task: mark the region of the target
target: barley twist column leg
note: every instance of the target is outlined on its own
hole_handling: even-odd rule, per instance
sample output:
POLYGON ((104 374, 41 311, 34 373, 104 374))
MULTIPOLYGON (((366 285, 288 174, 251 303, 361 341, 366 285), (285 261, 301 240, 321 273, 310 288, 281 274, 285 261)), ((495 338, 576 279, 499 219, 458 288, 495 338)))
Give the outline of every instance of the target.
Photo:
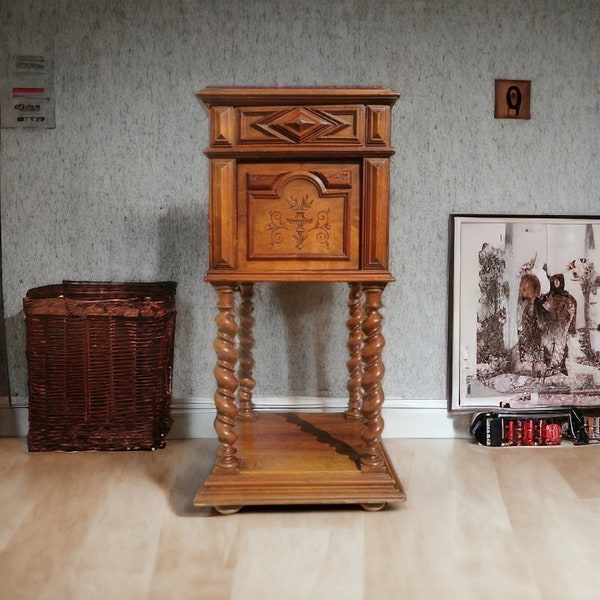
POLYGON ((360 284, 356 283, 350 283, 348 301, 349 316, 347 322, 348 335, 347 346, 349 353, 349 358, 347 365, 349 377, 347 385, 349 396, 348 410, 346 412, 346 418, 353 420, 361 420, 362 416, 361 412, 362 396, 361 384, 362 380, 362 360, 361 355, 363 339, 362 328, 362 324, 364 313, 362 302, 362 289, 360 284))
POLYGON ((217 383, 217 389, 214 398, 217 414, 214 424, 220 443, 215 466, 221 469, 236 472, 240 462, 235 445, 237 438, 234 428, 238 411, 234 396, 238 383, 235 373, 235 368, 238 358, 235 343, 237 328, 234 313, 234 295, 236 286, 227 284, 213 284, 218 296, 218 313, 215 319, 218 329, 214 345, 217 356, 217 360, 214 372, 217 383))
POLYGON ((361 470, 377 470, 385 466, 381 448, 381 434, 385 425, 381 416, 381 410, 384 400, 382 381, 384 373, 384 365, 382 359, 382 351, 385 343, 382 333, 382 317, 380 311, 382 307, 382 295, 385 283, 363 285, 365 296, 365 318, 363 322, 363 333, 365 337, 362 355, 364 366, 364 372, 362 380, 363 400, 361 411, 365 421, 365 427, 361 435, 365 445, 360 460, 361 470))
POLYGON ((253 314, 254 307, 253 300, 253 284, 249 283, 240 285, 241 301, 238 312, 240 325, 238 334, 239 344, 239 360, 238 377, 240 386, 238 392, 239 419, 252 420, 256 418, 252 397, 252 392, 255 386, 253 375, 255 363, 252 352, 255 344, 253 333, 255 321, 253 314))

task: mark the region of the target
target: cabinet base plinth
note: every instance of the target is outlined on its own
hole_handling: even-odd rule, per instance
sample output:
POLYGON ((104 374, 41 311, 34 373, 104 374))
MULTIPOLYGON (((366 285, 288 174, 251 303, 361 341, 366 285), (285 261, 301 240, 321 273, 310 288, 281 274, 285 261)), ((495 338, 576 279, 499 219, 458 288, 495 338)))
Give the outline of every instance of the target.
POLYGON ((241 464, 235 475, 221 473, 222 469, 214 468, 195 497, 194 505, 198 507, 213 507, 223 514, 237 511, 238 507, 262 505, 359 504, 368 510, 376 510, 389 503, 402 502, 407 498, 384 448, 380 445, 384 466, 376 471, 360 470, 360 449, 363 443, 360 434, 364 427, 363 423, 347 420, 343 413, 265 413, 259 413, 256 420, 238 422, 235 429, 238 436, 236 445, 241 464), (228 512, 224 507, 236 509, 228 512))

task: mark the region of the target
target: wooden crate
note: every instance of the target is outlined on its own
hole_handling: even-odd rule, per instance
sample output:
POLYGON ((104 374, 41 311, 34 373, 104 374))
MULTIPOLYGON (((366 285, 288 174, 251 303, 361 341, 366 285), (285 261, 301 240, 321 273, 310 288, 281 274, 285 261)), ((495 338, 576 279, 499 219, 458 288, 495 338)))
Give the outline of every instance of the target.
POLYGON ((119 450, 148 450, 164 447, 172 421, 170 414, 171 389, 175 322, 175 296, 176 286, 175 282, 141 283, 65 282, 60 284, 30 289, 24 299, 29 377, 29 420, 28 447, 30 451, 119 450))

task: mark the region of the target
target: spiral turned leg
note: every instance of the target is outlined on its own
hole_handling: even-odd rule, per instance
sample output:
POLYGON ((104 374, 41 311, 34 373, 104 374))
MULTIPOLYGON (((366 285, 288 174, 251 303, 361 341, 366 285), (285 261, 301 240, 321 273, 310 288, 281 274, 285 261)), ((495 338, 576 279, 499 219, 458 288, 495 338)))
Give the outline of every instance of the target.
POLYGON ((217 414, 214 425, 220 444, 215 464, 217 468, 234 472, 238 469, 240 463, 235 446, 237 436, 234 430, 235 422, 238 412, 234 396, 238 383, 235 373, 235 368, 238 358, 235 343, 237 328, 234 315, 234 296, 235 286, 226 284, 220 285, 214 284, 215 289, 218 295, 218 313, 215 320, 218 330, 214 345, 217 356, 217 361, 214 372, 217 383, 217 389, 214 398, 217 414))
POLYGON ((253 314, 254 307, 253 302, 253 284, 249 283, 240 285, 241 301, 238 311, 240 325, 238 334, 239 344, 239 360, 238 377, 240 386, 238 392, 239 419, 252 420, 256 418, 252 398, 252 394, 255 384, 253 374, 255 363, 252 352, 255 344, 253 333, 255 321, 253 314))
POLYGON ((363 340, 362 327, 364 312, 362 304, 362 289, 360 284, 354 283, 350 283, 348 301, 349 316, 347 321, 348 337, 347 346, 349 354, 349 359, 347 365, 349 377, 347 387, 349 398, 348 409, 346 412, 346 418, 353 420, 361 420, 362 416, 361 412, 362 398, 361 384, 362 378, 362 362, 361 353, 363 340))
POLYGON ((382 317, 380 313, 382 306, 382 294, 386 283, 376 283, 363 286, 365 297, 365 317, 363 323, 364 345, 362 351, 362 356, 364 367, 364 373, 362 378, 363 398, 361 412, 365 421, 365 427, 361 435, 365 445, 360 460, 361 470, 378 470, 386 467, 381 450, 381 434, 385 425, 381 416, 381 410, 384 400, 384 395, 382 384, 384 369, 382 358, 382 351, 385 343, 382 333, 382 317))

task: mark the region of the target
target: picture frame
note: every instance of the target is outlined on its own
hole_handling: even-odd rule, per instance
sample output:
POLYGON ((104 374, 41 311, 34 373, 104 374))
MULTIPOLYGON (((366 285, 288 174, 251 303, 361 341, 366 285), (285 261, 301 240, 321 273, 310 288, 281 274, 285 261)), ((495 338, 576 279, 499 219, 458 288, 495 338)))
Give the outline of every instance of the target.
POLYGON ((577 217, 480 215, 450 215, 451 250, 450 299, 450 387, 449 410, 474 412, 496 408, 529 410, 563 407, 600 407, 600 217, 582 216, 577 217))

